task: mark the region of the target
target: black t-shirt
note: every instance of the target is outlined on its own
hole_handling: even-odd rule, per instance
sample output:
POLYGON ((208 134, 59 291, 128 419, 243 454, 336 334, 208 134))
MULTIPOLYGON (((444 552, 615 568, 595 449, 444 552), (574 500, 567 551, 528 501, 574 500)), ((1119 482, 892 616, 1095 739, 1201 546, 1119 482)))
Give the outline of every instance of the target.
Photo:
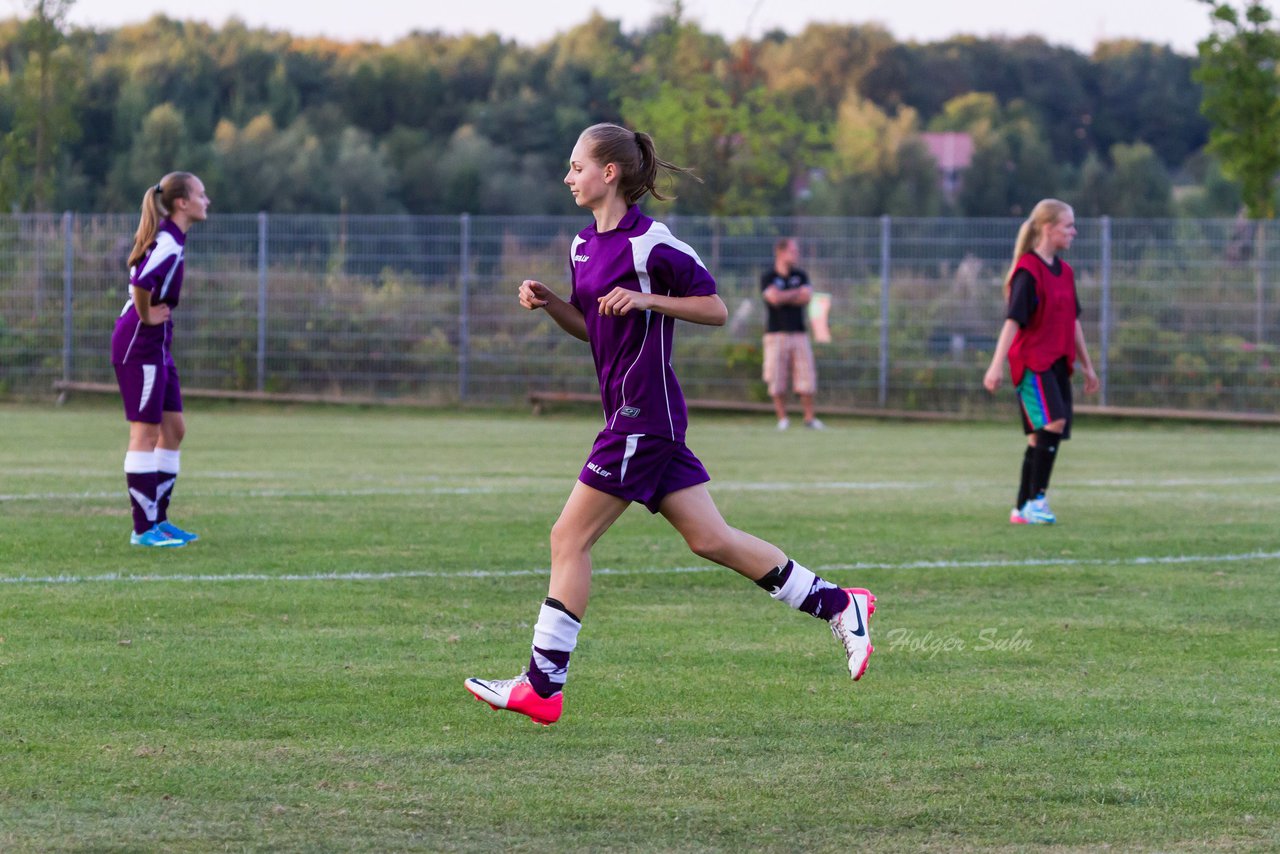
MULTIPOLYGON (((1038 307, 1038 298, 1036 292, 1034 276, 1025 269, 1019 269, 1015 273, 1011 282, 1010 296, 1006 318, 1014 320, 1021 327, 1026 327, 1034 315, 1038 307)), ((1062 262, 1056 255, 1048 268, 1053 275, 1060 275, 1062 271, 1062 262)), ((1078 293, 1076 293, 1076 314, 1078 318, 1081 311, 1078 293)))
MULTIPOLYGON (((807 306, 789 305, 774 306, 766 301, 767 315, 766 332, 806 332, 805 318, 807 306)), ((771 267, 761 277, 761 292, 772 286, 782 291, 793 291, 810 285, 807 273, 801 269, 793 267, 788 275, 784 276, 771 267)))

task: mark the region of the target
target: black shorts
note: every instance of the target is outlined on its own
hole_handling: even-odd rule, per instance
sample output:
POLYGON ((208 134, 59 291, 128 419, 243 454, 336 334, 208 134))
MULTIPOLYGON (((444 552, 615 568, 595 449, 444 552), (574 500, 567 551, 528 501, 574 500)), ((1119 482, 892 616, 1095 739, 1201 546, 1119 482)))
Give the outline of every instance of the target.
POLYGON ((1030 434, 1057 420, 1065 420, 1062 439, 1069 439, 1073 416, 1073 403, 1069 372, 1064 359, 1056 362, 1045 372, 1026 371, 1016 390, 1019 400, 1024 433, 1030 434))

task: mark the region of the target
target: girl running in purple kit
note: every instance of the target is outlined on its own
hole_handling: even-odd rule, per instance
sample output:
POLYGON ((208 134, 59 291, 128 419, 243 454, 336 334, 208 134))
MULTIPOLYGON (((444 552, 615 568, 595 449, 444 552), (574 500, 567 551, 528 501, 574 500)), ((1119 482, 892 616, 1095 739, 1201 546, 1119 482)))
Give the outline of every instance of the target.
POLYGON ((141 206, 141 217, 128 263, 130 270, 130 296, 116 322, 111 343, 112 359, 130 429, 129 442, 124 465, 133 518, 132 544, 147 547, 180 547, 199 538, 169 522, 166 512, 179 469, 179 448, 186 431, 179 377, 171 352, 173 332, 172 310, 178 306, 183 279, 185 235, 193 223, 205 220, 210 202, 200 179, 190 173, 172 172, 146 191, 141 206))
POLYGON ((722 326, 728 316, 713 279, 694 250, 635 206, 647 194, 663 199, 654 186, 660 171, 689 172, 657 157, 651 137, 611 124, 597 124, 585 130, 575 144, 565 181, 579 206, 592 211, 596 222, 576 236, 571 245, 571 296, 566 302, 539 281, 525 280, 519 288, 519 303, 529 310, 544 309, 565 332, 589 343, 599 379, 605 424, 550 535, 552 576, 534 628, 532 654, 526 671, 512 680, 466 679, 466 690, 495 709, 513 710, 547 726, 560 718, 568 665, 588 602, 592 574, 591 547, 634 501, 664 516, 682 536, 695 554, 739 572, 790 606, 826 621, 844 648, 852 679, 860 679, 872 653, 867 622, 876 598, 864 588, 839 588, 792 560, 776 546, 726 524, 705 486, 710 476, 684 442, 688 412, 670 360, 676 320, 722 326))
POLYGON ((1089 357, 1079 316, 1081 310, 1072 269, 1058 254, 1070 248, 1076 233, 1073 210, 1065 203, 1051 198, 1039 201, 1018 231, 1012 264, 1003 284, 1007 311, 990 364, 984 376, 984 387, 993 394, 1002 382, 1006 359, 1021 407, 1023 427, 1027 437, 1016 504, 1010 514, 1011 524, 1053 524, 1057 518, 1048 505, 1046 493, 1060 442, 1069 439, 1073 413, 1070 377, 1078 359, 1085 377, 1084 392, 1097 392, 1100 384, 1089 357))

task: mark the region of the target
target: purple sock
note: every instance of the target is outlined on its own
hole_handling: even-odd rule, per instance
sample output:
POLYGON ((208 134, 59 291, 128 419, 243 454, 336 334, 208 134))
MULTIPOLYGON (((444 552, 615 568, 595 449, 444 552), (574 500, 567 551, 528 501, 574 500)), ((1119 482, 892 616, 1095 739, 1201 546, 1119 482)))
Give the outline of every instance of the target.
POLYGON ((156 493, 157 499, 156 505, 157 509, 156 523, 167 521, 167 511, 177 475, 162 471, 157 473, 156 493))
POLYGON ((157 473, 153 471, 144 473, 132 472, 125 473, 131 505, 135 533, 142 534, 155 525, 157 511, 155 498, 157 479, 157 473))
POLYGON ((156 493, 157 505, 157 522, 167 522, 167 511, 180 468, 180 451, 167 449, 156 449, 155 454, 156 467, 158 472, 156 493))
POLYGON ((548 650, 534 646, 527 672, 530 684, 538 695, 544 698, 549 697, 563 689, 571 652, 548 650), (552 681, 559 676, 560 682, 552 681))
POLYGON ((815 617, 826 620, 830 620, 847 608, 849 603, 849 595, 836 585, 826 581, 805 567, 790 559, 786 564, 776 568, 755 583, 768 591, 772 597, 815 617))
POLYGON ((527 672, 531 687, 542 697, 549 697, 562 690, 566 681, 570 657, 575 645, 582 623, 558 601, 548 598, 541 607, 538 620, 535 624, 531 658, 527 672))

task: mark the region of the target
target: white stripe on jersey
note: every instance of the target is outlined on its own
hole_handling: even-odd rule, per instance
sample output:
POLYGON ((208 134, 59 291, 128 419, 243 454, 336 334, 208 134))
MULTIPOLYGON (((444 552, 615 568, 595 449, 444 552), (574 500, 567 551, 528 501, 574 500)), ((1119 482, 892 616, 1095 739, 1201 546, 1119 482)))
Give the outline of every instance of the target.
POLYGON ((649 293, 649 277, 647 271, 647 261, 654 248, 659 245, 667 245, 690 257, 700 266, 707 269, 696 252, 690 245, 674 237, 664 223, 654 221, 646 233, 631 239, 636 272, 640 276, 642 291, 649 293))
MULTIPOLYGON (((121 363, 127 363, 133 347, 137 340, 140 332, 143 327, 139 319, 129 343, 121 363)), ((130 303, 128 308, 132 309, 132 303, 130 303)))
POLYGON ((571 244, 569 259, 569 266, 571 281, 571 297, 576 294, 576 265, 577 263, 576 258, 579 247, 586 241, 579 235, 576 234, 571 244))
MULTIPOLYGON (((644 347, 651 327, 652 312, 647 310, 644 313, 645 332, 637 352, 636 358, 624 373, 621 386, 622 399, 618 408, 609 419, 609 429, 613 430, 616 426, 616 420, 622 409, 627 406, 626 389, 626 381, 631 371, 639 361, 644 351, 644 347)), ((665 391, 665 371, 663 381, 665 391)), ((670 421, 669 405, 668 401, 668 413, 670 421)), ((674 428, 672 434, 674 438, 674 428)))
MULTIPOLYGON (((633 264, 642 292, 651 293, 651 282, 647 267, 649 258, 655 248, 660 245, 669 246, 690 257, 701 267, 706 268, 695 250, 688 244, 675 238, 664 224, 655 220, 651 224, 646 233, 630 239, 633 255, 633 264)), ((674 419, 671 411, 670 396, 666 381, 665 369, 662 376, 664 396, 672 437, 674 437, 674 419)), ((665 349, 665 337, 660 340, 660 352, 665 349)), ((660 336, 665 336, 665 331, 660 326, 660 336)), ((625 375, 623 387, 625 397, 625 375)), ((650 312, 646 312, 647 321, 650 312)))
MULTIPOLYGON (((173 270, 182 262, 183 248, 172 235, 162 229, 157 235, 155 247, 147 257, 141 271, 135 266, 131 272, 133 280, 141 281, 162 262, 176 256, 176 261, 173 270)), ((165 281, 163 288, 167 288, 173 273, 172 269, 165 281)))
POLYGON ((158 301, 162 302, 166 296, 172 280, 182 263, 182 259, 180 255, 178 260, 171 266, 162 286, 160 292, 158 301))

